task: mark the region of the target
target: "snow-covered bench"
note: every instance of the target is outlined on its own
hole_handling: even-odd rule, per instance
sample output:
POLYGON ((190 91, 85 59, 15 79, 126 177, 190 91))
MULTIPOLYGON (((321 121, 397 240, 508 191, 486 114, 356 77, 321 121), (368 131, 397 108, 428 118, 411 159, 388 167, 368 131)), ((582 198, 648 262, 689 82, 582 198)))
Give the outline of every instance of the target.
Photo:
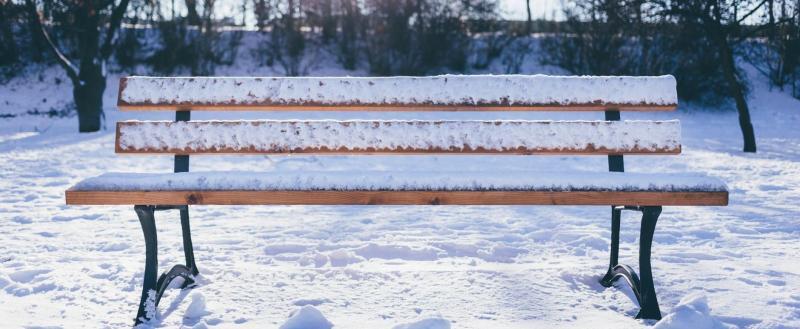
POLYGON ((152 318, 163 292, 174 278, 183 277, 187 287, 198 273, 194 260, 189 223, 188 205, 388 205, 612 205, 610 267, 601 281, 606 287, 623 277, 632 287, 640 305, 639 318, 657 319, 661 317, 651 275, 650 250, 655 226, 663 206, 726 206, 729 194, 721 181, 698 174, 665 174, 623 173, 623 154, 678 154, 681 150, 679 121, 620 121, 620 111, 669 111, 677 107, 675 80, 672 76, 650 77, 461 76, 430 77, 349 78, 175 78, 131 77, 121 79, 118 107, 122 110, 176 110, 176 121, 126 121, 117 123, 116 153, 175 154, 174 173, 110 173, 84 180, 65 192, 68 205, 135 205, 146 241, 146 264, 143 287, 136 323, 152 318), (472 172, 450 171, 424 172, 393 171, 247 172, 188 172, 190 154, 234 154, 441 154, 510 155, 555 154, 608 156, 609 172, 472 172), (230 111, 235 110, 286 111, 605 111, 605 121, 542 121, 508 120, 464 121, 394 120, 342 121, 324 120, 190 121, 190 111, 230 111), (177 265, 156 279, 158 268, 154 211, 180 209, 186 265, 177 265), (643 212, 639 251, 639 274, 617 262, 621 211, 628 209, 643 212))

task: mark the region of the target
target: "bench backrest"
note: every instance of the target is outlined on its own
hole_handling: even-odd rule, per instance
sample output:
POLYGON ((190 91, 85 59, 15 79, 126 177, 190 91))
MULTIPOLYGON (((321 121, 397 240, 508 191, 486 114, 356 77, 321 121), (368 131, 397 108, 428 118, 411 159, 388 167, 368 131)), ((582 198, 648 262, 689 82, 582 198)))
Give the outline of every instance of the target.
POLYGON ((647 77, 572 77, 508 75, 490 76, 465 76, 356 78, 284 77, 254 78, 178 78, 130 77, 121 79, 118 105, 121 110, 176 110, 176 122, 160 121, 127 121, 117 123, 116 152, 121 153, 176 154, 175 171, 188 171, 188 155, 207 153, 282 154, 292 153, 419 154, 594 154, 609 156, 609 170, 623 171, 622 154, 680 154, 680 123, 676 121, 620 121, 620 111, 673 111, 677 104, 675 79, 671 76, 647 77), (536 121, 518 120, 446 121, 412 120, 329 121, 325 120, 279 121, 270 120, 240 121, 190 121, 190 111, 227 111, 231 110, 266 111, 605 111, 606 121, 536 121))

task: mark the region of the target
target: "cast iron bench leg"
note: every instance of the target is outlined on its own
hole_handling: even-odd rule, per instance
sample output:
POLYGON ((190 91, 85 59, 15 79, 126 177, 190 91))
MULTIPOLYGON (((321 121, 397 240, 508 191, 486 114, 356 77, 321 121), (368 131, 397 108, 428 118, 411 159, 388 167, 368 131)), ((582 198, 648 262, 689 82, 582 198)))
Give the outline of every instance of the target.
POLYGON ((662 211, 662 207, 642 207, 643 214, 641 226, 640 237, 639 264, 640 262, 640 292, 641 296, 640 301, 640 310, 636 317, 642 319, 650 319, 661 320, 661 314, 654 286, 651 268, 651 250, 652 242, 657 221, 662 211))
MULTIPOLYGON (((192 275, 197 275, 199 272, 196 265, 193 252, 193 247, 191 237, 189 217, 188 206, 184 206, 180 208, 180 214, 182 230, 183 244, 186 262, 186 266, 190 269, 192 275)), ((186 285, 184 283, 184 288, 186 285)))
POLYGON ((139 218, 145 238, 146 252, 146 263, 141 297, 134 326, 155 318, 156 309, 165 290, 174 279, 180 277, 185 280, 181 288, 186 288, 194 283, 194 277, 198 272, 194 260, 189 227, 188 207, 184 206, 177 207, 167 206, 154 206, 138 205, 134 207, 139 218), (157 234, 154 216, 155 210, 168 210, 170 209, 179 209, 181 213, 181 218, 184 248, 187 265, 178 264, 172 267, 168 272, 164 273, 156 280, 156 276, 158 268, 157 251, 157 234))
POLYGON ((135 326, 151 319, 155 316, 156 308, 156 277, 158 264, 157 263, 157 234, 154 217, 154 207, 137 205, 134 208, 139 218, 145 238, 146 254, 144 277, 141 296, 137 314, 135 320, 135 326))
POLYGON ((612 226, 610 260, 609 270, 600 281, 603 286, 610 287, 620 278, 624 278, 631 287, 640 305, 640 310, 636 317, 640 319, 652 319, 657 320, 661 319, 661 315, 654 286, 651 267, 651 247, 657 220, 662 210, 662 206, 646 206, 642 207, 624 207, 624 209, 637 210, 643 213, 640 233, 639 264, 640 276, 628 265, 618 264, 619 234, 621 212, 622 208, 618 207, 612 208, 612 226))

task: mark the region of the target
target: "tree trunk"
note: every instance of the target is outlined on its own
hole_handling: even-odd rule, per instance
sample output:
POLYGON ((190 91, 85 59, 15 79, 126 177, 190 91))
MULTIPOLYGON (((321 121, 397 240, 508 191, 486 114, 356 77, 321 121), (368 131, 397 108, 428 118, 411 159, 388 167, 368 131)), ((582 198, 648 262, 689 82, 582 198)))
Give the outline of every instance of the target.
POLYGON ((79 132, 94 132, 100 130, 103 118, 103 96, 106 86, 105 64, 112 52, 114 35, 119 28, 130 0, 123 0, 112 9, 104 43, 100 47, 100 30, 102 19, 98 16, 100 12, 92 1, 83 1, 73 12, 78 33, 78 52, 81 58, 78 69, 58 48, 42 25, 34 0, 26 0, 26 4, 33 27, 32 31, 39 31, 38 35, 47 42, 58 63, 66 72, 73 84, 73 99, 77 108, 79 123, 79 132))
POLYGON ((196 0, 185 0, 185 5, 187 8, 187 17, 189 24, 189 25, 198 26, 201 24, 201 20, 199 14, 197 10, 197 5, 196 0))
POLYGON ((106 78, 103 73, 102 64, 98 63, 87 67, 82 66, 80 72, 81 84, 74 84, 73 91, 74 102, 77 108, 79 124, 79 132, 94 132, 100 130, 103 117, 103 96, 106 85, 106 78))
POLYGON ((73 81, 73 98, 77 108, 79 123, 79 133, 100 131, 103 113, 102 104, 102 96, 105 89, 105 83, 104 61, 100 56, 100 18, 90 2, 77 11, 78 25, 81 30, 78 41, 78 48, 80 56, 80 61, 77 81, 73 81))
POLYGON ((530 0, 526 0, 527 19, 526 26, 526 34, 530 34, 532 31, 532 15, 531 11, 530 0))
POLYGON ((336 33, 337 25, 336 18, 333 14, 333 7, 332 0, 324 0, 321 4, 322 8, 321 12, 322 36, 323 42, 327 44, 336 37, 336 33))
POLYGON ((32 58, 34 62, 40 63, 44 61, 44 54, 46 50, 47 44, 41 33, 35 33, 41 29, 41 24, 39 20, 38 15, 35 15, 36 11, 34 6, 33 13, 35 14, 28 18, 28 22, 31 33, 30 53, 32 54, 32 58))
POLYGON ((720 26, 719 29, 715 36, 715 40, 717 40, 724 77, 730 88, 731 96, 734 98, 739 117, 739 124, 742 132, 744 145, 743 151, 755 153, 757 149, 754 131, 744 90, 744 86, 738 77, 733 51, 725 35, 720 26))
POLYGON ((4 4, 0 2, 0 51, 0 65, 5 65, 16 62, 18 59, 18 54, 15 40, 13 35, 12 26, 12 14, 8 12, 6 8, 13 6, 10 2, 4 4))

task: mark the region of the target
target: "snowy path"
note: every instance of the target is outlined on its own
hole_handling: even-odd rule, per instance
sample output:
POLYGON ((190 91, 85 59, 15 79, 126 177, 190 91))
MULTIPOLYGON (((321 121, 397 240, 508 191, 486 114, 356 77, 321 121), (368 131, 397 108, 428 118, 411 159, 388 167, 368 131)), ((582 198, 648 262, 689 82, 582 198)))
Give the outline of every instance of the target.
MULTIPOLYGON (((597 282, 607 263, 609 209, 605 207, 308 207, 206 207, 191 208, 196 252, 201 273, 200 288, 187 291, 170 290, 162 301, 157 327, 278 327, 302 305, 312 305, 338 328, 386 328, 427 318, 444 318, 455 328, 605 327, 639 327, 653 323, 632 319, 637 309, 629 296, 617 289, 603 289, 597 282)), ((674 313, 681 298, 699 293, 707 297, 711 316, 703 316, 703 301, 681 307, 676 320, 692 318, 741 327, 800 327, 800 153, 800 103, 775 93, 756 94, 755 119, 760 149, 756 156, 739 153, 740 140, 734 113, 673 113, 622 116, 626 118, 669 119, 677 117, 683 121, 684 153, 680 156, 626 158, 628 172, 702 172, 721 178, 731 188, 730 207, 666 207, 656 231, 653 260, 656 287, 664 314, 674 313)), ((20 134, 23 119, 5 120, 0 127, 0 318, 9 326, 124 327, 131 323, 140 291, 144 246, 140 228, 131 207, 65 207, 62 191, 79 180, 108 171, 168 172, 172 166, 169 157, 116 156, 113 152, 113 132, 73 135, 73 120, 59 120, 43 134, 20 134)), ((193 170, 329 170, 363 168, 375 170, 447 169, 471 170, 493 168, 499 171, 558 167, 603 171, 605 158, 545 157, 411 157, 269 157, 255 156, 242 158, 204 157, 192 161, 193 170)), ((177 213, 158 213, 161 269, 182 261, 177 213)), ((623 216, 621 262, 636 266, 638 220, 632 213, 623 216)), ((112 120, 133 117, 115 112, 109 114, 112 120)), ((408 119, 415 114, 399 114, 392 118, 408 119)), ((529 118, 517 113, 511 118, 529 118)))

